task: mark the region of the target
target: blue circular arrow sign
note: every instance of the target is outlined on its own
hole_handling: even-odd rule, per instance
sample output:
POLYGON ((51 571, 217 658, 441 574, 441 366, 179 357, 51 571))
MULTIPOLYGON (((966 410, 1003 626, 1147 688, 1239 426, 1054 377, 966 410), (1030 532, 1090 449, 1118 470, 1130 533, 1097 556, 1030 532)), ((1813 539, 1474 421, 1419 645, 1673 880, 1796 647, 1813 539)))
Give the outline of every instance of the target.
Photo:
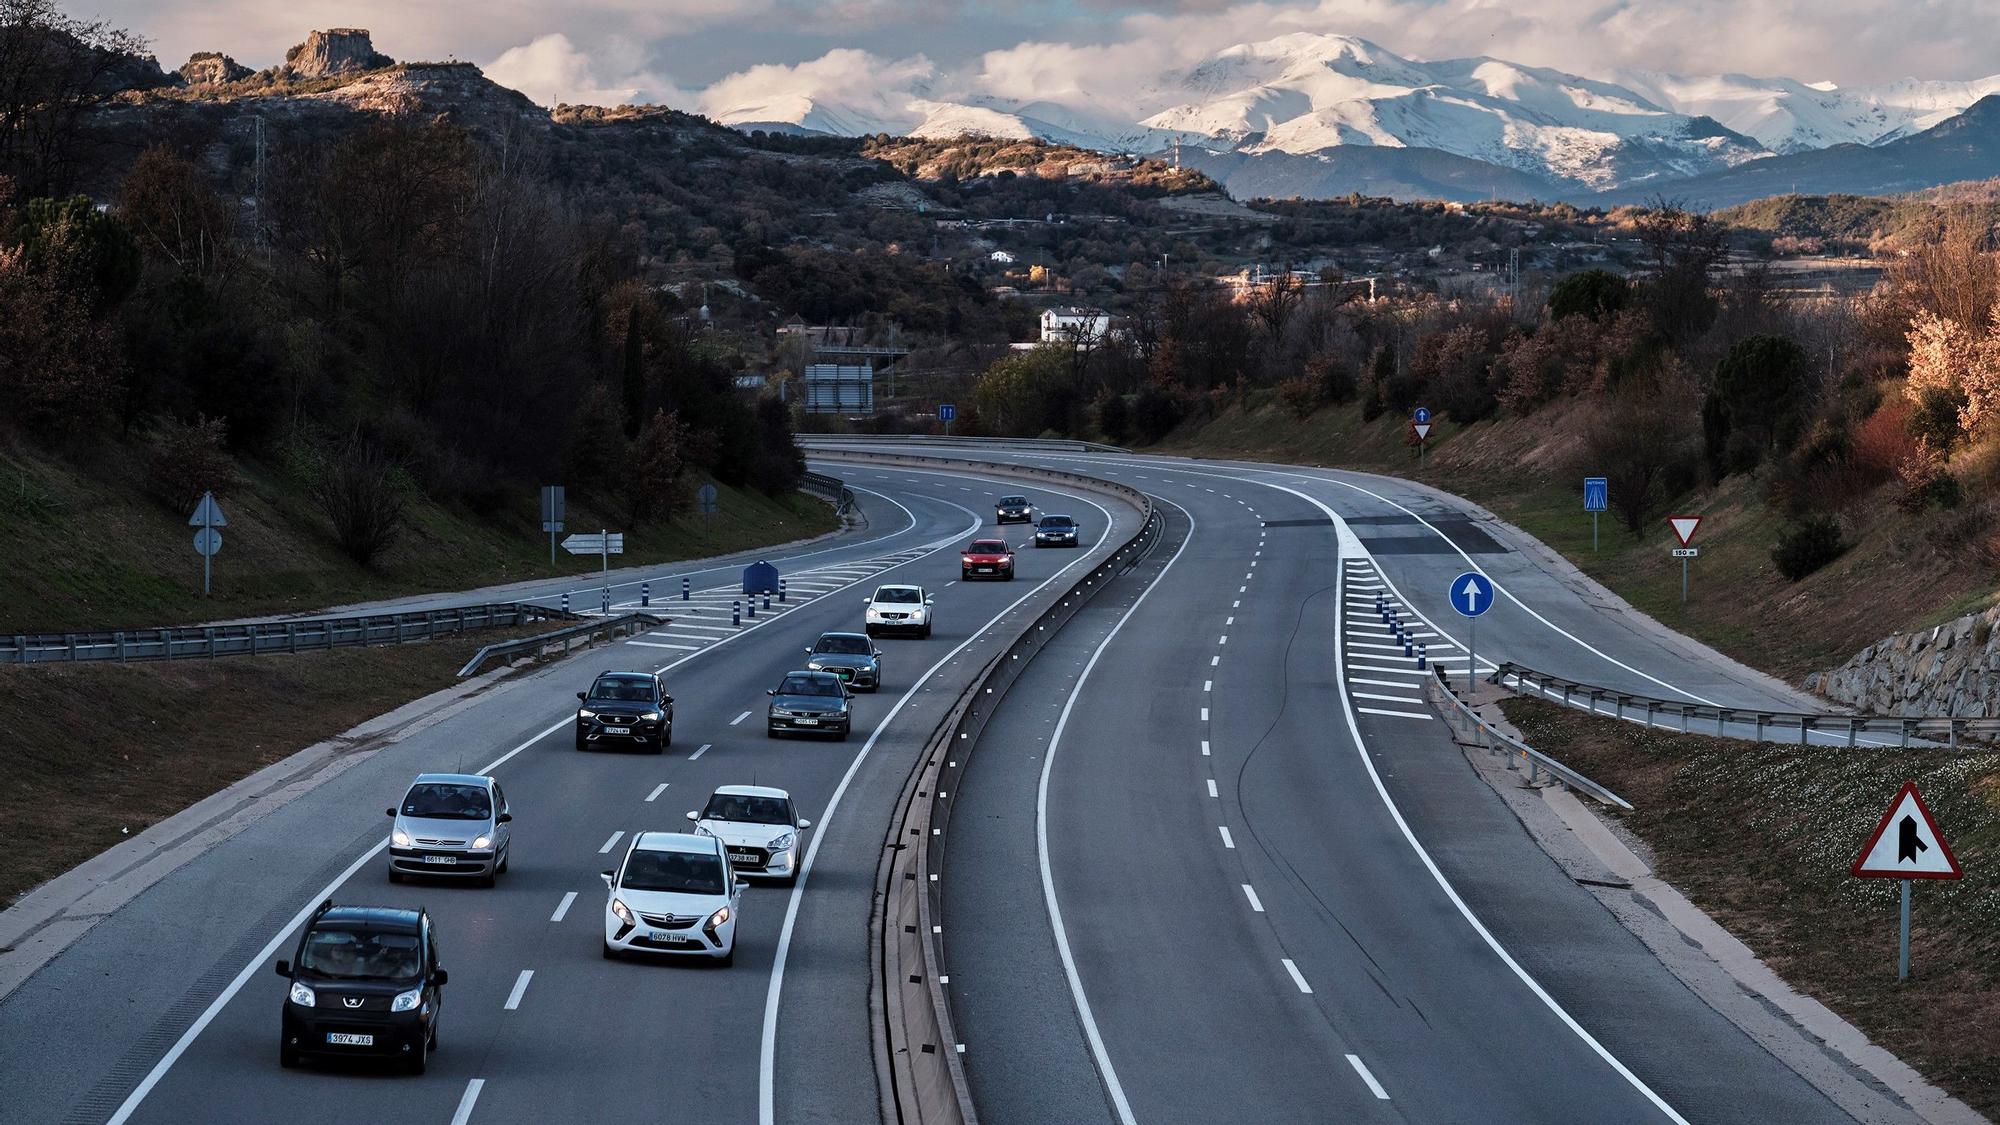
POLYGON ((1431 422, 1431 412, 1428 408, 1422 407, 1417 407, 1414 411, 1414 415, 1413 420, 1415 424, 1426 424, 1431 422))
POLYGON ((1454 609, 1461 615, 1468 618, 1475 618, 1484 614, 1494 602, 1494 587, 1489 577, 1477 572, 1464 572, 1453 579, 1449 589, 1449 598, 1454 609))

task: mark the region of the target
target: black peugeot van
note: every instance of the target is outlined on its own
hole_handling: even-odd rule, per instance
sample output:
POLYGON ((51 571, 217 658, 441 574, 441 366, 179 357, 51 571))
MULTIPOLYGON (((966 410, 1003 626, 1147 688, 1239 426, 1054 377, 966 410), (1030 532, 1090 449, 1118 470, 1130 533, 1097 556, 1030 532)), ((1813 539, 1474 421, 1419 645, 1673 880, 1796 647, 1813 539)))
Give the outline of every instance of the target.
POLYGON ((278 960, 274 970, 290 984, 283 1007, 280 1061, 283 1067, 296 1067, 305 1057, 378 1059, 396 1062, 411 1073, 422 1074, 437 1043, 437 1025, 447 973, 438 963, 436 938, 427 911, 396 908, 335 905, 329 900, 317 907, 301 934, 295 960, 278 960))

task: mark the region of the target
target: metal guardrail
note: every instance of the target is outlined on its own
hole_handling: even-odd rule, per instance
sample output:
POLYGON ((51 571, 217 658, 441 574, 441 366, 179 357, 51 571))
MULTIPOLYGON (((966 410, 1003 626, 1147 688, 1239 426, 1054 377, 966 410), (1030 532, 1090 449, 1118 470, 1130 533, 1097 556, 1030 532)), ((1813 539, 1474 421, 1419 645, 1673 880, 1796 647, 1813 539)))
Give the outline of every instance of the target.
POLYGON ((835 505, 837 514, 845 514, 853 508, 855 501, 853 492, 845 486, 841 478, 819 473, 806 472, 801 482, 801 490, 811 495, 817 496, 835 505))
MULTIPOLYGON (((896 1122, 930 1125, 976 1125, 976 1117, 945 989, 943 935, 937 931, 952 795, 962 782, 970 751, 1005 691, 1037 651, 1112 577, 1136 564, 1157 541, 1165 520, 1141 491, 1111 482, 1057 471, 1009 467, 1005 471, 1024 476, 1083 484, 1132 502, 1144 515, 1140 528, 1103 562, 1077 581, 981 669, 937 729, 901 794, 877 880, 877 908, 870 919, 877 954, 870 1012, 889 1049, 876 1057, 883 1106, 893 1108, 896 1122)), ((956 462, 900 455, 866 454, 883 460, 960 467, 956 462)))
POLYGON ((1129 449, 1108 444, 1080 440, 983 437, 955 437, 935 435, 798 433, 795 437, 799 446, 816 448, 835 445, 904 444, 1031 449, 1080 452, 1129 453, 1129 449))
POLYGON ((1845 746, 1854 747, 1861 734, 1881 732, 1896 735, 1901 749, 1911 747, 1913 738, 1957 749, 1961 738, 1993 739, 2000 736, 2000 718, 1974 718, 1858 715, 1830 712, 1795 712, 1749 708, 1731 708, 1639 695, 1548 674, 1511 662, 1502 662, 1487 679, 1523 694, 1547 698, 1597 714, 1692 733, 1695 723, 1713 723, 1715 735, 1727 737, 1729 723, 1752 725, 1755 741, 1764 741, 1767 729, 1774 735, 1796 728, 1799 745, 1808 745, 1812 734, 1845 735, 1845 746), (1610 712, 1600 711, 1599 704, 1610 702, 1610 712), (1678 720, 1678 726, 1667 723, 1668 718, 1678 720))
POLYGON ((517 626, 532 620, 575 619, 575 614, 527 603, 489 603, 432 610, 226 625, 114 631, 0 635, 0 663, 164 660, 309 651, 425 640, 475 629, 517 626))
POLYGON ((1583 791, 1605 803, 1629 810, 1634 807, 1618 795, 1587 777, 1496 728, 1459 697, 1446 681, 1444 669, 1433 665, 1433 676, 1426 678, 1428 692, 1463 745, 1468 734, 1491 754, 1506 752, 1509 769, 1514 769, 1516 756, 1526 763, 1530 783, 1539 782, 1541 771, 1546 770, 1566 787, 1583 791))
POLYGON ((671 619, 646 613, 631 613, 615 617, 594 619, 544 634, 484 646, 459 670, 458 677, 463 678, 476 674, 485 664, 502 657, 513 657, 525 654, 540 655, 559 643, 565 655, 571 650, 571 642, 581 637, 588 644, 599 632, 616 637, 620 632, 633 633, 666 625, 671 619))

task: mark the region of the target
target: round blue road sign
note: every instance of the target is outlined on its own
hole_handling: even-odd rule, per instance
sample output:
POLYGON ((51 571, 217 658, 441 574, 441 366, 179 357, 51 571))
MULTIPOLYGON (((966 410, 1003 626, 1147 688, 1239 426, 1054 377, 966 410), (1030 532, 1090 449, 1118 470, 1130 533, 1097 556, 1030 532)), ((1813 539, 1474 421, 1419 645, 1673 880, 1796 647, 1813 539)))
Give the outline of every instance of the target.
POLYGON ((1417 424, 1426 424, 1430 423, 1432 419, 1430 409, 1423 407, 1417 407, 1414 412, 1413 422, 1417 424))
POLYGON ((1490 607, 1494 599, 1494 588, 1490 578, 1478 572, 1464 572, 1453 579, 1449 591, 1449 598, 1455 610, 1464 617, 1473 618, 1483 615, 1490 607))

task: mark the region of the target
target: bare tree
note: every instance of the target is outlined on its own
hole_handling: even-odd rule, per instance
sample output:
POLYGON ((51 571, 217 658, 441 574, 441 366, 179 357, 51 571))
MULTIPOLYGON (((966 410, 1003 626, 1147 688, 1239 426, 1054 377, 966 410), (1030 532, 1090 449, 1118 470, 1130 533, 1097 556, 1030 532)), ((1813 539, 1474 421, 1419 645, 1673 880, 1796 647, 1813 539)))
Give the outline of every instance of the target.
POLYGON ((0 177, 11 178, 25 197, 54 195, 70 189, 75 173, 85 114, 118 90, 117 72, 148 51, 144 38, 101 21, 85 21, 65 15, 52 0, 0 0, 0 177))

